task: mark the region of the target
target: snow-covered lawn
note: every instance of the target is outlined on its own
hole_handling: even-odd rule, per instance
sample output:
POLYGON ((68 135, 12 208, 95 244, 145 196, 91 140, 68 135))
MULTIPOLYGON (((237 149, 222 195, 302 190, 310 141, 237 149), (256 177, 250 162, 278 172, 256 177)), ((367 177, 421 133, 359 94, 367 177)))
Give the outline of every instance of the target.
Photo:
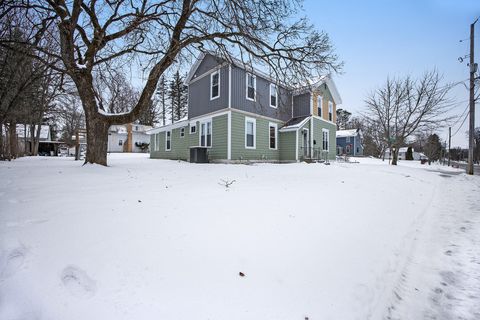
POLYGON ((111 155, 109 159, 110 167, 83 165, 68 158, 25 158, 0 164, 0 319, 213 319, 399 319, 480 319, 480 176, 471 177, 453 169, 402 162, 395 168, 375 159, 358 159, 362 163, 304 164, 268 164, 246 165, 198 164, 148 159, 145 155, 111 155), (227 189, 223 181, 233 182, 227 189))

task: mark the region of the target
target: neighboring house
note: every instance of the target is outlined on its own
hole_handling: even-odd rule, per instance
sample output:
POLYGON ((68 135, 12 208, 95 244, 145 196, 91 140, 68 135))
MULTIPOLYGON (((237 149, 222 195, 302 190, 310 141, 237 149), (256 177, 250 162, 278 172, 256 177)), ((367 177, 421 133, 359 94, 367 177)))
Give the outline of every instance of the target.
POLYGON ((150 136, 146 132, 152 128, 151 126, 142 125, 133 123, 134 124, 118 125, 114 125, 110 126, 109 130, 108 143, 108 152, 118 153, 121 152, 128 152, 139 153, 148 151, 148 145, 150 142, 150 136), (144 147, 142 150, 142 144, 144 147))
MULTIPOLYGON (((40 125, 40 132, 38 138, 38 155, 43 155, 54 156, 58 155, 59 146, 64 145, 64 142, 59 141, 52 139, 51 133, 51 129, 49 125, 40 125)), ((16 131, 17 135, 18 147, 18 152, 25 152, 28 154, 32 154, 33 150, 33 144, 31 136, 31 125, 17 124, 16 131)), ((37 134, 38 126, 39 125, 35 125, 34 130, 35 135, 37 134)))
MULTIPOLYGON (((413 160, 417 160, 428 159, 428 157, 424 154, 423 153, 414 151, 414 150, 412 147, 413 160)), ((398 156, 398 160, 405 160, 408 149, 408 147, 402 147, 399 149, 398 156)), ((392 155, 389 148, 387 148, 385 152, 385 158, 390 160, 392 155)))
POLYGON ((363 156, 362 134, 360 129, 352 129, 348 130, 338 130, 336 133, 337 155, 362 156, 363 156))
POLYGON ((258 161, 291 162, 307 159, 334 159, 336 154, 335 131, 336 105, 341 103, 341 98, 332 80, 328 77, 324 77, 315 82, 311 87, 293 88, 278 83, 266 74, 254 69, 247 68, 239 61, 229 63, 210 54, 202 54, 191 69, 186 81, 189 88, 188 119, 183 121, 150 130, 151 138, 150 158, 189 160, 191 147, 202 147, 207 149, 209 161, 240 161, 249 160, 258 161))

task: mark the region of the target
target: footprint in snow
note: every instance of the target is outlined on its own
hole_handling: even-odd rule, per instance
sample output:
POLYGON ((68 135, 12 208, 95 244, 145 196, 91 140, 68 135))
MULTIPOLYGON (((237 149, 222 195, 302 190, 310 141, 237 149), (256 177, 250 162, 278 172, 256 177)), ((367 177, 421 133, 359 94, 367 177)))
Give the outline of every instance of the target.
POLYGON ((27 248, 23 245, 18 246, 13 249, 4 251, 0 256, 0 282, 11 276, 17 272, 24 264, 25 257, 27 253, 27 248))
POLYGON ((61 280, 63 284, 70 293, 74 296, 84 298, 90 298, 95 294, 96 290, 96 285, 95 281, 88 276, 86 272, 75 266, 71 265, 63 269, 61 276, 61 280))

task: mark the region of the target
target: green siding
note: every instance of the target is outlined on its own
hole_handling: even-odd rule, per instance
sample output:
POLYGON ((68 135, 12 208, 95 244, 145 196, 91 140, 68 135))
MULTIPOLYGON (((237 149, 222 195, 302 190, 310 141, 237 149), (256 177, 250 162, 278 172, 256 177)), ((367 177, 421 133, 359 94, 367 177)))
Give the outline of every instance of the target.
POLYGON ((232 133, 231 156, 231 160, 259 160, 280 161, 280 153, 279 149, 281 145, 281 140, 280 133, 277 133, 277 150, 270 149, 269 144, 269 123, 272 122, 277 124, 277 130, 281 128, 283 122, 264 119, 264 118, 247 115, 237 112, 232 111, 232 118, 231 120, 232 124, 231 135, 232 133), (256 148, 254 149, 245 148, 245 118, 252 118, 256 120, 256 135, 255 140, 256 148))
POLYGON ((227 145, 228 115, 226 114, 216 117, 212 117, 212 148, 210 148, 208 152, 209 160, 227 159, 227 150, 228 146, 227 145))
POLYGON ((336 126, 333 124, 313 117, 314 139, 317 143, 314 147, 322 148, 323 144, 323 138, 322 129, 329 129, 329 145, 328 156, 330 160, 335 160, 336 156, 336 126))
POLYGON ((296 148, 296 141, 295 143, 296 135, 296 131, 291 131, 287 132, 280 132, 279 135, 280 145, 279 143, 280 151, 280 160, 283 161, 296 161, 296 156, 295 152, 296 148))
POLYGON ((171 159, 175 159, 188 160, 188 145, 189 141, 188 136, 188 126, 185 127, 185 137, 180 137, 181 128, 171 129, 171 150, 166 152, 165 147, 165 140, 166 132, 162 132, 152 135, 151 140, 151 144, 154 148, 151 153, 151 158, 171 159), (152 141, 156 138, 156 142, 152 141))
MULTIPOLYGON (((151 143, 152 149, 150 153, 150 158, 189 160, 190 154, 190 147, 196 146, 200 145, 199 137, 200 127, 200 122, 196 121, 196 132, 190 135, 190 125, 185 126, 185 136, 180 138, 180 128, 172 129, 172 136, 171 151, 165 151, 165 132, 156 133, 151 136, 151 143)), ((212 148, 209 148, 209 158, 213 160, 227 158, 227 115, 217 116, 212 118, 212 148)))

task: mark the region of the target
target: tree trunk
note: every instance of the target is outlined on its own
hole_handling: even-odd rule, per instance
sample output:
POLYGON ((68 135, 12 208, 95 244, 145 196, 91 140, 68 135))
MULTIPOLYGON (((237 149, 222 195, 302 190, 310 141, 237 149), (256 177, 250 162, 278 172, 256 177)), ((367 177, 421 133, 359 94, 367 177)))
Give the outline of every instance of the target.
POLYGON ((86 154, 85 163, 94 163, 102 165, 107 166, 108 133, 109 125, 110 124, 101 117, 94 115, 89 115, 87 112, 85 116, 86 118, 87 142, 87 150, 86 154))
POLYGON ((398 155, 398 148, 396 147, 394 147, 394 150, 392 154, 392 160, 391 164, 393 165, 397 165, 398 155))
MULTIPOLYGON (((33 140, 33 155, 36 156, 38 155, 39 144, 41 131, 41 122, 37 125, 35 135, 33 140)), ((35 124, 33 127, 35 128, 35 124)))
POLYGON ((3 160, 5 157, 4 144, 3 133, 4 135, 3 127, 3 123, 0 122, 0 160, 3 160))
POLYGON ((9 125, 9 137, 10 153, 9 157, 14 159, 17 158, 17 151, 18 147, 16 129, 16 122, 11 121, 9 125))

